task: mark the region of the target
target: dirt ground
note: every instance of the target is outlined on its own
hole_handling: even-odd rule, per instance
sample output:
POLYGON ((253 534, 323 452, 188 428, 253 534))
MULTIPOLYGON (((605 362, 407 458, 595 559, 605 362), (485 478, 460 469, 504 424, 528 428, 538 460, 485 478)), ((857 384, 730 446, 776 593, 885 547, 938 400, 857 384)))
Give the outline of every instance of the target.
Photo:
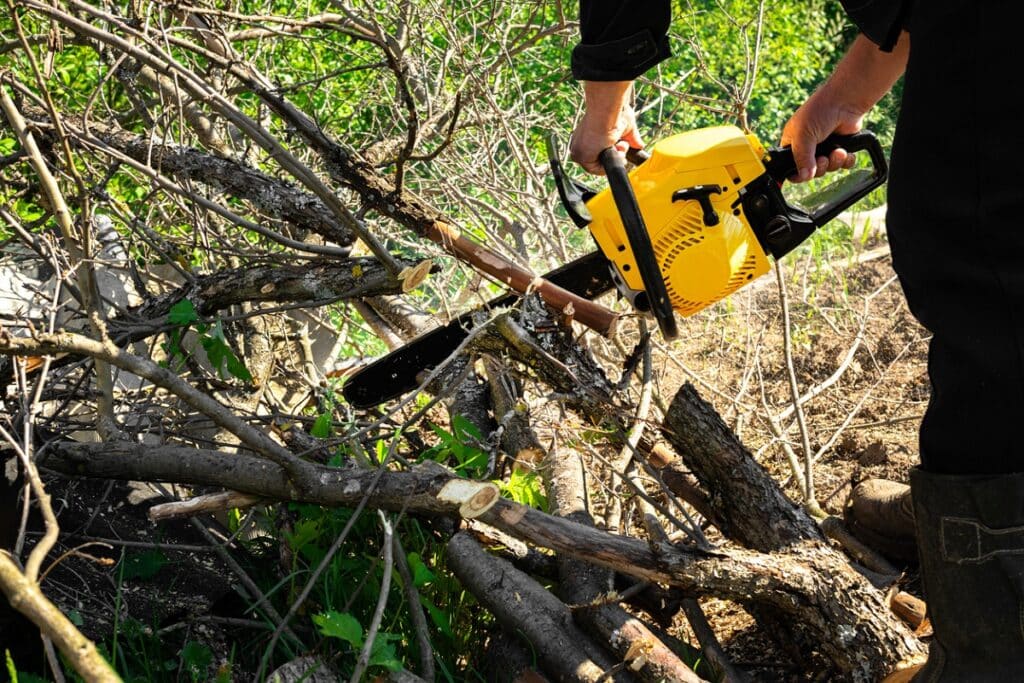
POLYGON ((805 438, 816 458, 813 469, 817 500, 828 513, 839 514, 853 479, 880 477, 905 481, 917 458, 917 427, 928 401, 927 354, 929 334, 909 312, 886 247, 881 245, 844 260, 815 265, 810 257, 784 264, 789 312, 789 360, 783 333, 782 307, 775 275, 770 273, 731 300, 729 306, 695 323, 684 321, 683 338, 664 350, 663 396, 671 397, 677 385, 689 380, 711 402, 762 464, 780 480, 793 500, 801 500, 783 444, 787 444, 803 463, 805 438), (803 421, 794 418, 789 362, 800 396, 812 395, 802 405, 803 421))

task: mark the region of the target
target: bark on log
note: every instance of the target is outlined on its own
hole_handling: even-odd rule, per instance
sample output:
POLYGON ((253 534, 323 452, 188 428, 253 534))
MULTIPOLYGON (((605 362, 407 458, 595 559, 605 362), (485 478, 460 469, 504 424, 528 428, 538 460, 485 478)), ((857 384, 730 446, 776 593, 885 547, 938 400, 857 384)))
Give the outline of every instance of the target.
POLYGON ((550 683, 549 679, 537 671, 536 659, 520 638, 500 628, 489 640, 483 658, 485 665, 486 683, 550 683))
POLYGON ((516 470, 531 470, 537 466, 543 457, 544 451, 530 423, 527 405, 521 399, 521 385, 496 358, 486 354, 482 360, 490 388, 491 401, 496 422, 500 431, 500 444, 502 449, 512 460, 512 467, 516 470))
MULTIPOLYGON (((263 215, 283 220, 298 228, 315 232, 328 241, 344 247, 353 244, 354 236, 348 228, 340 224, 319 198, 288 183, 265 174, 243 163, 209 154, 200 150, 177 144, 164 144, 147 136, 137 135, 93 118, 86 127, 79 116, 63 112, 61 122, 72 138, 92 136, 136 161, 152 166, 164 173, 198 182, 249 202, 263 215)), ((26 115, 38 124, 39 137, 53 141, 55 136, 49 125, 49 116, 40 108, 29 105, 24 108, 26 115)))
MULTIPOLYGON (((450 416, 460 416, 470 422, 479 432, 483 441, 487 441, 497 426, 491 414, 490 394, 486 381, 477 374, 475 368, 466 368, 473 360, 468 356, 464 355, 451 363, 449 368, 452 373, 468 370, 464 379, 451 392, 447 405, 450 416)), ((481 442, 473 445, 483 450, 487 447, 481 442)))
MULTIPOLYGON (((845 570, 854 574, 845 557, 828 546, 822 531, 804 510, 787 499, 777 483, 752 456, 709 403, 703 400, 691 384, 686 382, 673 399, 663 423, 663 435, 682 456, 687 466, 705 490, 716 492, 708 501, 711 517, 725 536, 748 547, 768 552, 787 549, 795 543, 806 542, 819 546, 835 572, 845 570)), ((905 639, 903 624, 893 618, 889 610, 870 609, 844 591, 836 590, 833 598, 846 614, 848 628, 855 628, 861 619, 879 631, 891 630, 896 638, 905 639)), ((757 618, 766 620, 774 634, 793 633, 785 639, 808 640, 807 623, 791 620, 789 613, 773 605, 755 604, 748 606, 757 618)), ((860 595, 869 595, 873 585, 866 577, 859 575, 860 595)), ((910 649, 909 657, 917 656, 922 646, 918 643, 910 649)), ((868 604, 875 605, 873 598, 868 604)))
POLYGON ((614 399, 614 388, 603 367, 598 364, 591 355, 576 342, 571 329, 552 319, 549 311, 539 304, 535 296, 523 297, 520 308, 496 316, 491 327, 474 340, 472 348, 499 358, 510 357, 533 370, 538 379, 555 390, 570 409, 582 415, 594 424, 606 424, 629 412, 619 407, 614 399))
POLYGON ((375 296, 366 298, 366 303, 370 306, 385 320, 391 325, 399 330, 406 340, 410 340, 438 326, 439 322, 436 317, 413 306, 399 297, 393 296, 375 296))
POLYGON ((593 682, 611 680, 626 683, 634 679, 623 671, 606 678, 607 673, 613 670, 615 663, 574 624, 569 609, 546 589, 505 561, 487 554, 466 532, 459 532, 449 540, 446 551, 449 564, 457 577, 498 620, 506 629, 523 634, 533 646, 544 671, 557 680, 571 682, 593 682))
POLYGON ((722 533, 748 547, 769 552, 806 540, 824 541, 824 536, 811 517, 786 497, 777 483, 735 436, 711 405, 702 399, 691 384, 685 383, 673 399, 663 422, 663 434, 684 460, 705 490, 715 492, 709 502, 722 533))
POLYGON ((250 267, 221 271, 213 274, 197 277, 194 282, 158 296, 133 310, 133 314, 140 318, 153 320, 165 317, 173 305, 186 298, 191 300, 200 315, 209 315, 237 304, 265 302, 287 303, 298 302, 322 302, 333 299, 352 298, 401 292, 402 283, 399 278, 390 274, 375 258, 355 258, 346 260, 315 261, 300 265, 283 265, 250 267))

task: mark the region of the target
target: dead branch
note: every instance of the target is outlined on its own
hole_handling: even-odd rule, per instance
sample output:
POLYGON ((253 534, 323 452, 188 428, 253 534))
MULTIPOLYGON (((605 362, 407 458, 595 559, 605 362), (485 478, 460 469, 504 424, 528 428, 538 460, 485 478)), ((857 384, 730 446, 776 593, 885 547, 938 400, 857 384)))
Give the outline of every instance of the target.
MULTIPOLYGON (((459 579, 510 632, 523 634, 532 645, 543 668, 558 680, 597 683, 604 680, 615 664, 586 634, 574 625, 568 608, 546 589, 505 561, 488 554, 465 532, 459 532, 447 543, 447 553, 450 566, 459 579)), ((610 680, 625 683, 634 679, 624 671, 618 671, 610 680)))
POLYGON ((231 491, 225 491, 216 493, 197 496, 186 500, 157 504, 150 507, 147 513, 151 521, 162 521, 184 517, 222 512, 232 509, 243 509, 259 504, 264 501, 258 497, 231 491))
MULTIPOLYGON (((135 134, 102 121, 90 120, 86 126, 79 115, 65 114, 63 121, 72 139, 99 141, 135 160, 169 175, 198 182, 249 202, 263 215, 284 221, 302 230, 311 231, 340 246, 350 245, 354 239, 352 232, 334 216, 318 197, 239 161, 210 154, 198 149, 178 144, 168 144, 149 136, 135 134)), ((36 107, 26 106, 25 113, 37 127, 40 137, 46 140, 53 135, 46 112, 36 107)))
MULTIPOLYGON (((288 303, 314 303, 318 305, 340 299, 352 299, 383 294, 394 294, 402 291, 402 281, 397 275, 389 273, 377 260, 369 257, 327 261, 315 261, 302 265, 287 265, 260 266, 223 270, 213 274, 196 277, 192 282, 153 298, 130 312, 133 316, 146 320, 163 319, 174 304, 184 299, 190 299, 200 315, 210 315, 238 304, 267 302, 288 303)), ((402 266, 412 266, 412 262, 398 261, 402 266)))
POLYGON ((50 638, 78 672, 89 681, 106 682, 118 682, 122 680, 100 654, 92 641, 84 637, 74 625, 41 591, 38 584, 30 580, 21 572, 8 552, 0 549, 0 587, 10 605, 30 619, 46 637, 50 638))
MULTIPOLYGON (((652 683, 665 682, 695 683, 703 680, 639 620, 618 605, 603 599, 612 590, 613 573, 574 558, 559 558, 560 578, 559 593, 566 602, 576 605, 572 613, 577 621, 628 665, 640 680, 652 683)), ((548 453, 543 466, 552 513, 588 526, 594 526, 593 518, 588 511, 586 487, 580 456, 567 449, 552 449, 548 453)))
POLYGON ((133 355, 115 346, 108 340, 100 342, 73 333, 65 332, 39 334, 34 338, 15 338, 0 327, 0 354, 37 356, 64 353, 75 353, 104 360, 115 366, 144 378, 176 395, 188 404, 211 418, 215 423, 238 437, 244 444, 282 466, 293 479, 296 487, 312 484, 308 463, 299 459, 263 432, 253 427, 212 397, 200 391, 169 370, 148 359, 133 355))
MULTIPOLYGON (((896 620, 883 618, 889 611, 885 596, 849 567, 847 561, 821 541, 795 539, 772 554, 732 548, 711 552, 687 550, 673 545, 653 545, 637 539, 613 535, 498 498, 490 498, 483 512, 475 511, 483 521, 531 543, 625 574, 657 583, 673 584, 695 595, 708 595, 771 607, 805 629, 839 672, 855 681, 871 681, 888 672, 898 662, 920 654, 922 645, 896 620)), ((361 503, 381 509, 431 515, 452 515, 460 506, 441 494, 453 477, 448 471, 431 462, 403 472, 313 467, 309 487, 296 494, 281 466, 260 458, 167 446, 158 448, 127 444, 54 444, 49 451, 43 466, 66 474, 147 481, 175 481, 187 484, 220 486, 270 498, 301 500, 328 506, 354 506, 361 503)))

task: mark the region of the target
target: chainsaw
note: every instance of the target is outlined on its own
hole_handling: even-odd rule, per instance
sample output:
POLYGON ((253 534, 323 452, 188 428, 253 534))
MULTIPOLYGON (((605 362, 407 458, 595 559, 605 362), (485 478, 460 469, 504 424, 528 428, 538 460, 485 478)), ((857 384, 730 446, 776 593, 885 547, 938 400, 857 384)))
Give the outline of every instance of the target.
MULTIPOLYGON (((876 137, 868 130, 849 135, 834 134, 818 145, 815 156, 826 156, 839 147, 851 152, 867 151, 871 166, 835 174, 832 183, 794 203, 783 194, 784 181, 797 173, 790 147, 764 147, 754 135, 728 125, 691 130, 659 140, 649 151, 631 150, 625 155, 610 147, 598 157, 606 173, 607 187, 600 192, 566 175, 554 134, 547 136, 547 150, 557 192, 568 216, 579 228, 588 228, 599 249, 543 276, 547 280, 589 300, 615 288, 639 313, 653 317, 666 341, 678 337, 677 316, 688 317, 724 298, 768 272, 771 259, 779 259, 857 201, 887 180, 886 157, 876 137)), ((420 373, 441 363, 469 333, 471 311, 371 363, 348 378, 341 391, 349 403, 358 408, 373 407, 416 388, 420 373)), ((509 305, 518 295, 510 294, 488 303, 491 307, 509 305)))

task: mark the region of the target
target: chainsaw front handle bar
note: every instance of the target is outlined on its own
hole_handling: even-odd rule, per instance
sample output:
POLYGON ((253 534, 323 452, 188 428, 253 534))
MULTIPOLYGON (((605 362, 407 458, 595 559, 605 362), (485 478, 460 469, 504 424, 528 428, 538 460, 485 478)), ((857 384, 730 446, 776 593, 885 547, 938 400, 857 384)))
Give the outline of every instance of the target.
POLYGON ((678 337, 678 328, 674 310, 671 304, 663 276, 657 262, 654 249, 626 170, 626 157, 614 147, 609 147, 601 152, 598 158, 605 171, 611 193, 624 227, 629 244, 638 267, 649 309, 656 319, 665 341, 670 341, 678 337))

